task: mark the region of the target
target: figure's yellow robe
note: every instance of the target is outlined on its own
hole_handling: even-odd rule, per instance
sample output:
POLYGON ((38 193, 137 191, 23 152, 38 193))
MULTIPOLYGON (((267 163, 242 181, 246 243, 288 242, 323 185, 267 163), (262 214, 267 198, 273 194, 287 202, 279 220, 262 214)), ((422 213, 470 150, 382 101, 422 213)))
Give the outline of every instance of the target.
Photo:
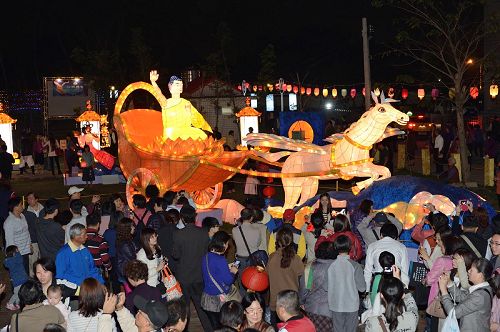
POLYGON ((180 102, 177 104, 170 107, 163 107, 162 110, 163 134, 163 138, 174 140, 178 138, 185 140, 189 138, 194 139, 206 139, 207 135, 202 131, 204 130, 212 132, 210 125, 206 122, 204 118, 188 100, 180 98, 180 102))

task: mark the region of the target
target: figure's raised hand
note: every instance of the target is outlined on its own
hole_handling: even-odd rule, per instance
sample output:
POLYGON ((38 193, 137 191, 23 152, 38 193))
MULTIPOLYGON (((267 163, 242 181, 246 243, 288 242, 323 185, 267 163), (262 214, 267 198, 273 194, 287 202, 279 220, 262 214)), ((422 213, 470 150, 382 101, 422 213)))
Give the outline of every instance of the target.
POLYGON ((153 83, 157 83, 155 82, 159 79, 159 75, 157 71, 158 70, 151 70, 150 73, 150 81, 153 83))

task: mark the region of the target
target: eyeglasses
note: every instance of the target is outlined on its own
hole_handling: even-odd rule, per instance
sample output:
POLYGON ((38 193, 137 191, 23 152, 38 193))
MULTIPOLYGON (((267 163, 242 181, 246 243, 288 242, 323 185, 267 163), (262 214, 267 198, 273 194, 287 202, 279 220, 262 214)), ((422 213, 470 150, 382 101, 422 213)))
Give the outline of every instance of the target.
POLYGON ((259 314, 263 313, 263 309, 259 308, 260 309, 247 309, 246 312, 251 315, 258 314, 259 314))

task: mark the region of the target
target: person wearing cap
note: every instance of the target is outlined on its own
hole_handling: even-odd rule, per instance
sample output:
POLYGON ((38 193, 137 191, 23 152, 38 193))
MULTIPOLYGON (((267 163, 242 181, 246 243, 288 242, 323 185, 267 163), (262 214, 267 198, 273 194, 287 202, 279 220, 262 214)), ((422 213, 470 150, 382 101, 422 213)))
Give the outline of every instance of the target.
POLYGON ((481 236, 477 232, 479 226, 478 223, 477 218, 472 212, 466 211, 463 215, 462 229, 463 233, 459 236, 463 239, 465 245, 470 251, 474 253, 477 258, 483 258, 485 257, 488 245, 488 241, 481 236))
MULTIPOLYGON (((75 186, 71 186, 68 190, 69 200, 68 205, 70 205, 72 200, 80 200, 81 198, 81 193, 84 189, 85 188, 80 188, 75 186)), ((84 205, 81 210, 81 214, 84 218, 85 217, 89 214, 86 207, 84 205)))
POLYGON ((138 294, 134 299, 134 305, 139 309, 134 318, 128 309, 124 307, 125 299, 125 293, 115 294, 107 293, 103 307, 103 312, 99 319, 97 332, 107 332, 111 331, 113 320, 112 314, 116 312, 117 319, 122 330, 128 332, 182 332, 186 328, 187 320, 187 308, 182 300, 174 300, 170 301, 165 304, 155 300, 148 300, 138 294))
POLYGON ((377 241, 381 238, 380 233, 380 229, 385 223, 389 222, 395 225, 398 231, 398 238, 402 230, 403 226, 401 222, 393 216, 384 212, 379 212, 375 213, 372 213, 363 219, 361 223, 358 226, 358 230, 362 237, 367 248, 371 243, 373 243, 377 241))
POLYGON ((395 225, 387 221, 380 229, 380 240, 370 244, 367 249, 364 272, 364 276, 366 284, 366 289, 370 289, 371 282, 373 274, 378 272, 382 272, 383 269, 379 261, 379 257, 382 252, 387 251, 393 254, 395 258, 395 264, 401 271, 401 280, 407 287, 409 283, 408 270, 409 272, 409 262, 407 248, 397 240, 399 235, 398 230, 395 225))
POLYGON ((305 257, 306 251, 306 244, 305 237, 302 231, 296 228, 293 224, 295 220, 295 211, 292 209, 286 209, 283 214, 283 225, 273 231, 270 235, 268 245, 268 255, 276 251, 276 234, 279 230, 283 228, 287 228, 291 230, 293 234, 293 240, 296 251, 298 256, 302 259, 305 257))
POLYGON ((58 215, 60 206, 59 202, 53 198, 49 198, 45 203, 44 211, 45 213, 44 217, 39 218, 36 224, 37 238, 41 257, 49 258, 55 261, 57 253, 65 243, 65 234, 64 230, 59 223, 55 222, 54 218, 58 215))

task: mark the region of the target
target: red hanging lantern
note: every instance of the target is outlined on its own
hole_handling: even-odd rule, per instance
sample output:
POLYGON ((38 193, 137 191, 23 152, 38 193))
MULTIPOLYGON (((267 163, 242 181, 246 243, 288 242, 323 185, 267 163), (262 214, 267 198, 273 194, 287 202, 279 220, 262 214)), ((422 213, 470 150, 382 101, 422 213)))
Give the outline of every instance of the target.
POLYGON ((478 87, 470 87, 470 96, 474 99, 476 99, 479 95, 479 91, 478 87))
POLYGON ((250 88, 250 84, 247 82, 246 81, 245 86, 248 90, 250 88))
POLYGON ((362 95, 365 96, 366 94, 366 90, 364 86, 362 89, 362 95))
POLYGON ((312 90, 309 86, 307 89, 306 87, 306 94, 307 96, 311 95, 312 90))
POLYGON ((298 86, 293 86, 293 91, 296 95, 297 94, 299 89, 298 90, 298 86))
POLYGON ((431 96, 433 100, 436 100, 439 96, 439 90, 437 88, 433 88, 431 91, 431 96))
POLYGON ((263 189, 263 193, 265 197, 270 198, 274 196, 275 194, 275 188, 271 186, 267 186, 263 189))
POLYGON ((354 99, 356 95, 356 89, 354 88, 352 88, 350 92, 350 96, 354 99))
POLYGON ((403 100, 404 98, 404 100, 408 98, 408 89, 404 88, 403 88, 401 92, 401 96, 403 100))
POLYGON ((267 273, 263 267, 259 266, 249 266, 242 272, 241 279, 242 283, 247 289, 252 291, 259 292, 266 290, 269 286, 269 277, 267 273))
POLYGON ((318 96, 320 92, 319 88, 315 88, 314 91, 314 95, 317 96, 318 96))
POLYGON ((300 92, 302 95, 305 94, 306 90, 305 87, 301 87, 300 90, 300 92))
POLYGON ((258 91, 262 91, 263 90, 263 86, 261 85, 258 86, 258 91))
POLYGON ((240 92, 242 90, 242 86, 240 85, 238 85, 237 88, 240 92))
POLYGON ((286 91, 287 89, 287 84, 285 83, 283 83, 282 87, 282 91, 286 91))

